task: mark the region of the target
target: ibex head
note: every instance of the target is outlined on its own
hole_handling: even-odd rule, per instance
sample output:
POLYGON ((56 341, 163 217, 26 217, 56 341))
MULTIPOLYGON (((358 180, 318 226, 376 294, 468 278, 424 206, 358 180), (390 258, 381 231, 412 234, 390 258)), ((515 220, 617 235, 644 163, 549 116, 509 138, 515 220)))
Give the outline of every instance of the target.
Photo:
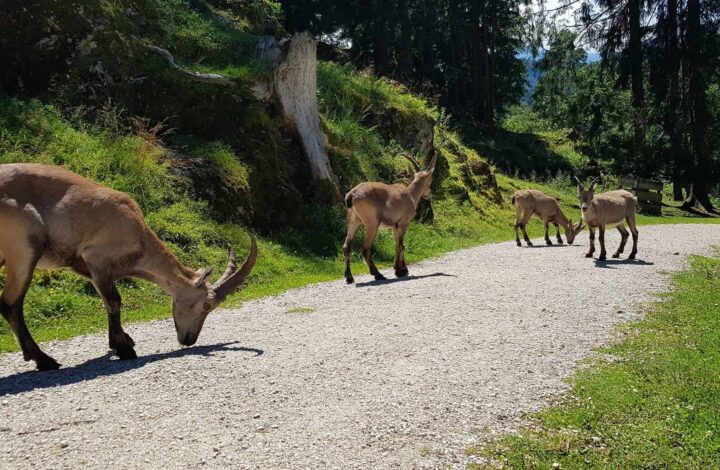
POLYGON ((569 244, 573 244, 575 237, 586 227, 582 223, 582 221, 576 224, 573 223, 572 219, 568 220, 568 225, 565 231, 567 243, 569 244))
POLYGON ((580 205, 582 212, 586 212, 588 209, 594 197, 594 193, 598 182, 598 178, 595 178, 591 183, 590 187, 586 190, 581 182, 576 178, 578 185, 578 197, 580 205))
POLYGON ((172 311, 179 343, 185 346, 192 346, 197 340, 205 320, 209 313, 219 306, 227 297, 241 288, 245 280, 250 273, 256 261, 258 252, 256 239, 251 234, 251 250, 247 259, 241 268, 237 269, 235 254, 230 247, 228 264, 224 273, 217 282, 211 285, 209 279, 213 272, 212 268, 197 271, 191 286, 179 291, 173 298, 172 311))
POLYGON ((414 166, 415 170, 413 181, 410 185, 417 187, 422 188, 421 196, 425 199, 431 199, 431 194, 430 189, 437 159, 437 152, 436 150, 426 170, 422 170, 420 165, 416 159, 410 155, 402 154, 401 155, 408 159, 414 166))

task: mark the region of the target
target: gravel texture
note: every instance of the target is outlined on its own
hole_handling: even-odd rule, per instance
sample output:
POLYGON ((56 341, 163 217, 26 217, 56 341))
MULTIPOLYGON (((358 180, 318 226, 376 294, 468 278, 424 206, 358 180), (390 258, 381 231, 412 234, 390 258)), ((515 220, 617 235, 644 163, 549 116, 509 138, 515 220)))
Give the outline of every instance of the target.
MULTIPOLYGON (((0 356, 0 468, 339 468, 436 468, 450 465, 461 468, 473 458, 463 451, 497 433, 517 429, 525 412, 536 410, 567 388, 563 380, 598 346, 612 338, 614 325, 638 318, 642 304, 667 287, 668 273, 683 267, 689 253, 707 253, 711 244, 720 244, 720 227, 709 225, 640 227, 639 261, 614 260, 603 263, 583 258, 586 246, 566 246, 518 248, 511 242, 458 251, 443 257, 411 266, 411 278, 376 282, 363 272, 354 286, 339 281, 315 285, 245 304, 241 309, 211 314, 195 348, 179 349, 171 320, 134 325, 126 329, 136 341, 139 360, 124 363, 109 358, 104 334, 45 344, 44 349, 64 365, 61 371, 38 373, 16 353, 0 356)), ((614 231, 608 238, 608 252, 613 253, 619 238, 614 231)))

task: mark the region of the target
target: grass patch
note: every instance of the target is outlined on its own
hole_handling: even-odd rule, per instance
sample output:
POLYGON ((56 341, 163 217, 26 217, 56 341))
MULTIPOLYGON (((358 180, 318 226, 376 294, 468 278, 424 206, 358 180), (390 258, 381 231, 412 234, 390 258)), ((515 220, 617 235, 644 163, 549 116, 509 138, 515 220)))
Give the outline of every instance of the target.
POLYGON ((720 263, 720 258, 691 257, 691 268, 675 276, 673 291, 650 309, 644 320, 621 328, 625 338, 621 343, 601 350, 612 362, 603 361, 577 373, 572 379, 573 389, 561 403, 535 415, 533 425, 516 436, 507 437, 471 452, 490 460, 489 467, 532 468, 550 468, 555 462, 566 468, 720 468, 720 263))
POLYGON ((295 308, 288 309, 285 313, 292 314, 307 314, 311 313, 315 311, 315 309, 307 307, 293 307, 295 308))

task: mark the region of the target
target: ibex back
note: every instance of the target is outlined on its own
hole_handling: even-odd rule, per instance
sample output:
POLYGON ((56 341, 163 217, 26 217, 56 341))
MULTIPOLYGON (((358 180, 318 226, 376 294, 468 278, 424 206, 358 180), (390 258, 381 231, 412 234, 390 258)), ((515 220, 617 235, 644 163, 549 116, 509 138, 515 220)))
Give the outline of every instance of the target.
POLYGON ((404 257, 404 239, 408 226, 415 216, 417 206, 421 198, 430 199, 430 188, 438 154, 435 153, 427 169, 423 171, 417 161, 408 155, 404 155, 413 165, 416 171, 412 182, 407 186, 396 184, 390 185, 378 182, 368 182, 360 184, 347 193, 345 198, 348 222, 347 233, 343 248, 346 268, 345 275, 347 283, 354 283, 350 267, 351 244, 361 225, 365 225, 365 236, 362 247, 363 257, 372 275, 378 280, 385 279, 373 262, 371 251, 373 242, 379 229, 392 229, 396 240, 396 251, 394 270, 397 277, 408 276, 408 271, 404 257))
POLYGON ((68 268, 90 279, 107 309, 109 322, 109 344, 122 360, 136 358, 133 340, 122 330, 120 314, 121 300, 115 285, 116 280, 131 276, 142 278, 157 284, 172 297, 172 311, 179 343, 188 346, 196 342, 207 315, 229 295, 239 289, 254 266, 257 256, 257 244, 252 237, 250 255, 241 269, 237 269, 232 249, 227 269, 219 281, 212 285, 207 282, 213 269, 195 271, 182 265, 147 225, 137 204, 126 194, 112 190, 59 167, 29 164, 0 164, 0 267, 5 264, 6 282, 0 300, 0 311, 9 323, 20 344, 25 360, 34 360, 40 370, 56 369, 60 366, 55 360, 42 352, 28 331, 23 317, 23 303, 35 268, 68 268))

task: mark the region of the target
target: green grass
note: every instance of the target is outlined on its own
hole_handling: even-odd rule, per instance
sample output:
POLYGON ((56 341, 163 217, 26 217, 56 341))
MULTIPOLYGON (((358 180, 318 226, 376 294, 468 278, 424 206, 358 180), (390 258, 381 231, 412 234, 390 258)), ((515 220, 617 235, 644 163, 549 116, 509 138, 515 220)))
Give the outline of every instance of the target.
POLYGON ((308 314, 314 312, 314 309, 309 307, 296 307, 288 309, 286 313, 291 314, 308 314))
POLYGON ((652 307, 642 321, 622 327, 623 342, 599 351, 612 361, 597 359, 596 364, 577 373, 572 379, 572 390, 560 403, 533 416, 533 424, 516 436, 505 437, 484 447, 468 451, 487 458, 491 467, 520 468, 550 468, 556 462, 563 468, 720 468, 720 320, 720 258, 691 257, 691 268, 675 276, 673 291, 652 307))

